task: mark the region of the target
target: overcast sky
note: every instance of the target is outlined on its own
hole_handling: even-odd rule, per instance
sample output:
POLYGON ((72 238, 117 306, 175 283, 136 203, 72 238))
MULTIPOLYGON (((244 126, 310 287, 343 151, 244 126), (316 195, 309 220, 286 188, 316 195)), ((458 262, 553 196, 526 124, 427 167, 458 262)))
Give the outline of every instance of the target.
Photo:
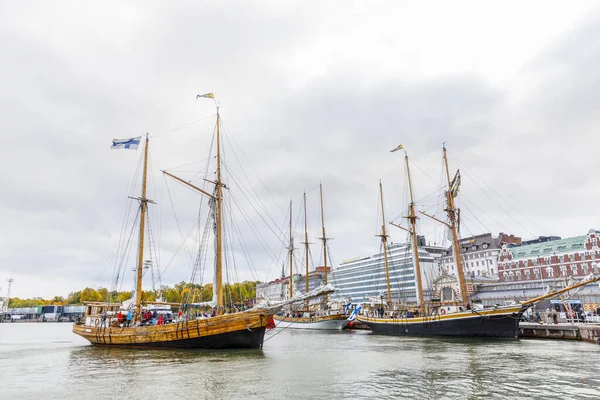
MULTIPOLYGON (((463 235, 504 231, 526 238, 542 235, 576 236, 600 226, 598 219, 598 167, 600 91, 600 7, 593 2, 418 2, 331 1, 95 2, 0 1, 0 123, 0 217, 0 294, 6 294, 6 278, 15 278, 11 295, 21 297, 65 295, 88 286, 109 287, 127 196, 141 152, 108 149, 112 139, 151 134, 151 196, 160 201, 154 208, 161 268, 167 265, 192 225, 200 197, 172 185, 173 202, 182 209, 175 219, 160 170, 207 159, 214 122, 212 101, 195 101, 197 93, 214 92, 220 103, 226 137, 278 226, 284 227, 289 199, 299 206, 303 189, 308 190, 310 242, 318 243, 318 183, 323 181, 327 230, 334 262, 378 252, 378 181, 383 179, 387 218, 399 222, 406 205, 406 183, 403 154, 388 152, 402 142, 410 157, 418 206, 440 215, 439 190, 442 184, 441 147, 446 141, 452 170, 460 167, 463 174, 460 205, 463 211, 463 235)), ((258 240, 246 239, 254 260, 255 274, 238 267, 237 278, 268 280, 280 275, 280 258, 258 255, 265 250, 258 240)), ((180 253, 162 276, 165 285, 189 279, 189 257, 180 253)), ((435 224, 423 221, 419 229, 429 241, 444 245, 444 232, 435 224)), ((259 223, 272 252, 280 254, 283 239, 259 223)), ((391 226, 392 241, 405 241, 405 233, 391 226)), ((200 172, 202 162, 186 170, 200 172)), ((312 251, 315 258, 321 253, 316 243, 312 251)), ((121 289, 131 289, 129 279, 121 289)))

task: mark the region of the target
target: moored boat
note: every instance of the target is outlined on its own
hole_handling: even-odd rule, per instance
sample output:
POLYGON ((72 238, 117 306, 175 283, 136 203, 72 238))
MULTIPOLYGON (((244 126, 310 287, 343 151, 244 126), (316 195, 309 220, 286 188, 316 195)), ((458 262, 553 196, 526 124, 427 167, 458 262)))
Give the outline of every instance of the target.
MULTIPOLYGON (((324 330, 341 330, 348 326, 349 322, 345 313, 340 312, 330 309, 329 297, 326 293, 323 304, 325 309, 321 309, 321 303, 312 308, 308 301, 304 303, 304 309, 292 309, 275 315, 276 326, 282 328, 324 330)), ((319 185, 320 200, 321 222, 323 250, 324 279, 326 285, 328 282, 327 238, 325 230, 322 185, 319 185)), ((305 263, 306 293, 309 289, 309 256, 306 205, 306 193, 304 193, 304 227, 305 263)), ((292 229, 291 212, 291 201, 290 203, 290 235, 289 256, 290 272, 289 297, 293 297, 293 285, 292 281, 293 271, 293 253, 294 249, 292 229)))
MULTIPOLYGON (((359 314, 356 319, 376 333, 401 336, 411 335, 502 338, 519 339, 519 322, 523 313, 530 307, 537 302, 585 285, 599 281, 600 277, 591 276, 586 280, 523 302, 510 305, 490 307, 472 306, 468 300, 464 272, 457 230, 459 212, 455 205, 454 200, 458 193, 460 184, 460 175, 458 171, 452 180, 450 177, 445 146, 443 147, 443 157, 448 187, 445 193, 448 222, 440 220, 421 211, 421 213, 445 225, 450 231, 453 241, 453 251, 455 255, 460 293, 460 298, 453 301, 424 300, 419 261, 418 242, 416 232, 416 217, 408 158, 405 152, 405 157, 410 198, 409 215, 405 217, 410 221, 410 229, 391 224, 409 232, 412 241, 417 294, 417 304, 411 311, 390 309, 377 317, 359 314)), ((385 254, 385 249, 387 236, 384 223, 381 235, 385 254)), ((389 290, 390 282, 387 277, 389 307, 392 303, 389 290)), ((381 206, 384 222, 383 200, 381 206)), ((402 149, 401 145, 392 151, 402 149)), ((385 259, 386 268, 387 272, 387 259, 385 259)))
MULTIPOLYGON (((238 310, 232 307, 224 307, 223 285, 224 243, 223 226, 223 182, 221 174, 221 148, 220 115, 217 106, 215 134, 216 138, 216 176, 214 181, 207 181, 214 185, 212 193, 195 186, 190 183, 167 172, 162 172, 195 190, 208 198, 211 222, 208 226, 213 228, 214 234, 215 251, 213 300, 198 304, 172 304, 186 311, 193 307, 211 307, 214 311, 214 315, 207 317, 198 313, 187 312, 170 321, 159 317, 157 323, 155 318, 144 316, 155 303, 142 301, 142 289, 145 225, 148 203, 154 203, 146 197, 149 140, 147 134, 145 139, 141 196, 134 199, 139 201, 139 237, 135 299, 130 306, 121 303, 101 302, 84 303, 86 307, 85 316, 73 326, 73 332, 95 345, 110 346, 218 349, 243 348, 262 348, 266 329, 273 326, 273 316, 286 305, 299 300, 303 301, 332 291, 330 287, 321 287, 310 293, 278 303, 262 302, 247 310, 238 310)), ((123 140, 114 140, 112 148, 137 149, 142 137, 123 140)), ((208 93, 197 97, 214 99, 214 94, 208 93)))
MULTIPOLYGON (((395 335, 432 335, 441 336, 518 338, 518 324, 520 317, 525 310, 522 305, 483 309, 471 308, 467 297, 465 279, 462 268, 457 268, 459 280, 461 298, 452 302, 431 301, 425 302, 423 292, 422 276, 420 268, 416 222, 417 220, 408 156, 405 149, 405 158, 410 199, 409 213, 405 218, 410 222, 410 228, 404 228, 398 225, 394 225, 408 232, 412 243, 417 297, 417 303, 412 312, 390 310, 375 317, 358 315, 356 320, 365 324, 376 333, 395 335)), ((458 212, 453 202, 458 193, 460 182, 459 171, 451 181, 449 172, 445 146, 443 152, 448 187, 445 194, 446 200, 446 209, 449 222, 433 219, 446 225, 451 233, 458 266, 462 266, 457 230, 458 212)), ((380 183, 380 192, 383 223, 381 236, 385 255, 387 238, 385 227, 385 217, 383 205, 383 194, 380 183)), ((387 256, 385 259, 388 294, 387 303, 388 309, 392 307, 387 261, 387 256)), ((391 152, 403 149, 402 144, 391 152)))

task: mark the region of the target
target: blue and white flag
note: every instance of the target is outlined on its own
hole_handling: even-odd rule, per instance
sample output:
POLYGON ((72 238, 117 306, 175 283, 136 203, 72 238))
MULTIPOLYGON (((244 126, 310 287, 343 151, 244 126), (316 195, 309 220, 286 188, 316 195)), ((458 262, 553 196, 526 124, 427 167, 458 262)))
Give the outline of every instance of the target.
POLYGON ((362 309, 362 304, 358 304, 354 309, 353 311, 347 319, 349 321, 354 321, 356 318, 358 314, 362 309))
POLYGON ((345 315, 348 315, 348 313, 352 305, 352 304, 351 300, 349 300, 345 307, 345 315))
POLYGON ((140 137, 125 139, 113 139, 113 143, 112 144, 111 149, 132 149, 136 150, 138 147, 142 136, 138 136, 140 137))

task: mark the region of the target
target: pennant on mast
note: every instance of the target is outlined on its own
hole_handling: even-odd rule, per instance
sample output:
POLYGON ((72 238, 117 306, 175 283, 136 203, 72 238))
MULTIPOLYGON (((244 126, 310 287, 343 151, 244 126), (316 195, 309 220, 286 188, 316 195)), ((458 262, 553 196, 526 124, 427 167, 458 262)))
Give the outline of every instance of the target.
POLYGON ((391 152, 393 152, 403 149, 403 145, 401 143, 400 145, 390 151, 391 152))

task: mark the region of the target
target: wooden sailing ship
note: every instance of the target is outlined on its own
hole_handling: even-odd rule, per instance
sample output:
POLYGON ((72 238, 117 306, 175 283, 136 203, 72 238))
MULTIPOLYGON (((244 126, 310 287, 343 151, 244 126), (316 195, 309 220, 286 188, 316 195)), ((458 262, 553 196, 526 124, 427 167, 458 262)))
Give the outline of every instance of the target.
MULTIPOLYGON (((138 252, 135 300, 135 310, 127 310, 122 303, 94 302, 86 303, 85 317, 73 325, 73 332, 95 345, 133 347, 225 349, 236 348, 262 348, 266 328, 273 325, 272 316, 285 305, 297 300, 291 297, 287 302, 259 304, 245 311, 225 313, 223 291, 223 184, 221 177, 221 156, 220 115, 217 107, 216 122, 216 158, 217 168, 213 194, 205 191, 165 171, 164 173, 196 190, 209 198, 212 203, 215 232, 215 281, 216 307, 214 316, 207 318, 186 317, 178 318, 176 322, 159 325, 143 324, 142 306, 152 306, 147 303, 142 304, 142 286, 145 222, 148 203, 152 201, 146 197, 146 189, 149 139, 146 134, 143 165, 143 178, 141 196, 138 198, 140 210, 139 245, 138 252), (117 313, 131 313, 131 321, 117 322, 117 313)), ((331 291, 329 287, 321 288, 300 297, 300 301, 331 291)), ((215 98, 211 94, 198 97, 215 98)))
MULTIPOLYGON (((376 333, 395 335, 434 335, 441 336, 518 338, 518 326, 521 315, 532 303, 526 303, 488 308, 472 308, 468 302, 464 272, 462 268, 461 251, 457 232, 458 214, 454 200, 457 195, 460 181, 458 172, 451 181, 449 171, 445 145, 443 155, 448 186, 445 194, 448 223, 423 213, 448 227, 452 235, 454 255, 456 259, 461 299, 450 303, 438 301, 424 302, 422 278, 419 258, 415 206, 408 157, 405 151, 405 158, 410 198, 409 213, 406 217, 410 223, 410 228, 406 229, 400 226, 395 225, 409 232, 412 244, 417 297, 417 305, 412 312, 387 313, 383 318, 375 318, 362 315, 357 316, 357 320, 367 325, 376 333)), ((383 222, 381 238, 383 245, 387 284, 388 308, 392 305, 387 259, 385 220, 382 189, 380 184, 383 222)))
MULTIPOLYGON (((274 316, 278 327, 297 329, 330 330, 341 330, 348 326, 349 322, 345 313, 337 311, 331 310, 329 306, 329 297, 326 293, 324 300, 324 308, 311 309, 308 301, 304 303, 304 309, 287 310, 274 316)), ((323 250, 324 281, 327 286, 328 280, 327 239, 325 230, 324 219, 323 197, 322 184, 319 185, 320 197, 321 221, 323 250)), ((303 197, 304 211, 304 234, 305 256, 305 293, 309 292, 309 246, 307 226, 306 195, 305 192, 303 197)), ((293 298, 293 254, 294 248, 292 227, 291 210, 292 203, 290 201, 290 234, 289 255, 289 297, 293 298)))

